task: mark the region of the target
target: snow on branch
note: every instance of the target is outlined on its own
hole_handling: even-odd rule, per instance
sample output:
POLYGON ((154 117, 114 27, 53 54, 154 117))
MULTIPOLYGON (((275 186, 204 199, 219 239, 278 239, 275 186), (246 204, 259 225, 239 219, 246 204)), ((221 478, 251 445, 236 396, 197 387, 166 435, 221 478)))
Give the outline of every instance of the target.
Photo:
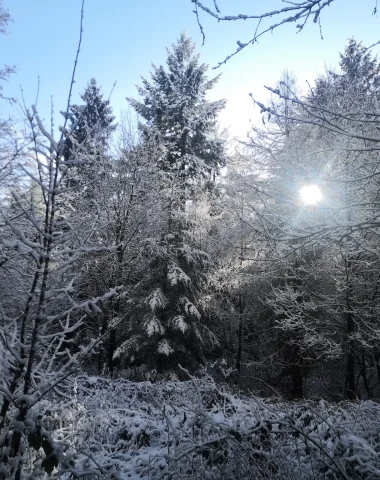
POLYGON ((289 101, 298 106, 303 110, 306 115, 297 115, 290 117, 275 109, 265 105, 254 98, 252 94, 250 95, 255 104, 261 109, 260 113, 264 113, 296 123, 301 123, 308 124, 323 128, 339 135, 360 140, 367 142, 380 143, 380 137, 375 137, 357 133, 354 128, 356 123, 363 124, 361 123, 376 124, 379 122, 378 118, 379 114, 367 112, 349 112, 344 114, 330 110, 318 105, 313 105, 296 97, 286 95, 282 93, 277 89, 265 86, 266 89, 280 98, 289 101), (346 124, 352 128, 345 128, 338 120, 346 120, 346 124))
POLYGON ((256 30, 252 38, 244 42, 237 40, 238 49, 220 62, 213 68, 218 68, 249 45, 255 44, 260 37, 285 25, 291 23, 296 23, 297 33, 301 32, 310 18, 315 23, 320 22, 320 17, 322 10, 329 6, 335 0, 306 0, 299 2, 288 2, 289 6, 272 11, 262 13, 248 14, 222 15, 220 9, 214 0, 213 7, 209 8, 205 4, 198 0, 191 0, 195 5, 195 15, 204 40, 205 34, 199 16, 198 8, 219 22, 240 21, 252 20, 257 22, 256 30), (266 26, 261 27, 262 21, 273 17, 279 20, 266 26))

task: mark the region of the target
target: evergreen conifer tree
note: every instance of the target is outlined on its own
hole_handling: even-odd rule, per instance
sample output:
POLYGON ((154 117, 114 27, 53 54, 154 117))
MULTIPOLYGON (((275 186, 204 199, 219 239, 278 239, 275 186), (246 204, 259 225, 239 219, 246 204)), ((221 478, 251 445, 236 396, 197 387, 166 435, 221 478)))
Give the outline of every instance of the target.
POLYGON ((64 156, 66 161, 70 159, 75 151, 75 147, 79 145, 83 148, 97 149, 101 147, 105 148, 111 134, 117 126, 113 123, 115 118, 112 114, 112 109, 109 104, 109 100, 104 100, 100 88, 94 78, 91 78, 86 88, 81 97, 84 103, 81 105, 72 105, 69 112, 70 122, 69 134, 65 140, 64 156))
POLYGON ((365 108, 371 107, 376 107, 376 100, 378 99, 380 90, 380 65, 376 57, 373 57, 369 51, 359 42, 352 38, 350 38, 344 52, 340 54, 340 72, 328 71, 326 75, 319 78, 316 83, 314 94, 310 99, 313 103, 326 107, 339 113, 346 113, 352 111, 361 111, 365 103, 365 108))
POLYGON ((147 122, 139 126, 147 136, 156 136, 166 147, 167 155, 162 158, 158 166, 162 170, 169 173, 176 172, 180 177, 184 185, 189 186, 193 180, 204 178, 212 178, 225 163, 223 141, 214 138, 210 135, 215 129, 218 115, 225 105, 225 100, 210 102, 206 100, 207 92, 213 88, 218 80, 219 76, 209 80, 206 75, 208 65, 199 63, 199 55, 195 53, 195 45, 189 37, 182 33, 177 43, 172 45, 172 49, 168 50, 167 67, 153 65, 153 70, 150 82, 143 78, 143 86, 137 88, 142 100, 128 99, 133 108, 147 122))
POLYGON ((143 79, 143 87, 137 87, 142 101, 129 99, 130 103, 145 122, 139 125, 147 141, 161 145, 162 155, 158 156, 156 164, 159 182, 159 201, 162 206, 162 215, 156 222, 157 233, 154 239, 150 239, 150 270, 143 285, 144 297, 140 303, 141 307, 130 319, 130 336, 115 353, 116 357, 125 356, 128 362, 149 363, 159 368, 170 368, 178 363, 187 364, 202 362, 204 358, 204 346, 215 340, 202 319, 202 311, 198 301, 205 270, 209 262, 208 256, 194 242, 191 233, 193 226, 188 217, 189 202, 195 202, 197 193, 204 191, 225 163, 224 141, 215 135, 217 116, 226 103, 222 100, 214 102, 206 101, 206 94, 215 84, 219 77, 209 80, 206 75, 207 66, 200 63, 193 41, 182 33, 177 43, 168 51, 167 68, 154 66, 151 81, 143 79))

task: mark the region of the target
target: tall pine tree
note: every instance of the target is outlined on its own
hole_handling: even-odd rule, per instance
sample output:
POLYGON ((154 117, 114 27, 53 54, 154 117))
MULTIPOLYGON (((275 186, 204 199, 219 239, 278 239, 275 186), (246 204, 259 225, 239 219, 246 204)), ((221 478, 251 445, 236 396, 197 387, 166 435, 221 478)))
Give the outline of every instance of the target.
POLYGON ((209 102, 206 98, 207 92, 212 89, 219 77, 209 80, 206 75, 208 66, 200 63, 193 41, 183 33, 168 53, 166 68, 153 66, 151 81, 143 79, 143 87, 137 87, 141 100, 127 99, 145 122, 139 125, 146 140, 161 145, 162 155, 157 157, 157 173, 160 180, 158 201, 162 206, 162 216, 156 223, 157 234, 154 239, 150 239, 150 271, 142 285, 145 296, 140 303, 141 309, 130 318, 130 336, 116 352, 115 357, 122 356, 130 362, 149 363, 160 368, 172 368, 179 362, 183 364, 197 363, 204 360, 204 347, 215 339, 203 321, 199 298, 205 271, 209 263, 208 257, 193 240, 191 233, 194 227, 188 217, 189 204, 196 201, 196 196, 212 184, 221 167, 225 165, 225 152, 224 141, 215 134, 218 114, 225 104, 224 100, 209 102))
POLYGON ((344 52, 340 54, 340 72, 328 71, 326 75, 317 79, 315 88, 309 99, 312 103, 326 107, 338 113, 357 112, 362 111, 365 103, 365 109, 377 108, 377 101, 379 97, 380 89, 380 65, 376 57, 373 57, 368 49, 363 46, 361 42, 357 42, 354 38, 350 38, 344 52))
POLYGON ((225 107, 225 100, 210 102, 206 100, 207 92, 213 88, 218 80, 219 76, 209 80, 206 75, 208 65, 199 63, 199 54, 195 54, 195 45, 189 37, 182 33, 177 43, 172 45, 172 49, 168 50, 167 67, 153 65, 153 70, 150 82, 143 78, 143 87, 137 87, 142 102, 128 97, 129 102, 136 111, 146 122, 140 126, 146 136, 156 136, 165 146, 168 154, 160 161, 159 168, 166 172, 175 172, 179 174, 184 184, 188 186, 192 180, 203 178, 212 178, 225 163, 224 148, 223 141, 216 139, 210 135, 215 131, 218 113, 225 107))
POLYGON ((75 153, 77 148, 87 148, 92 150, 106 147, 110 136, 117 126, 113 123, 115 118, 112 114, 112 109, 109 104, 109 101, 103 99, 103 95, 94 78, 91 78, 86 88, 81 97, 84 103, 81 105, 72 105, 69 112, 70 126, 67 130, 67 137, 65 140, 64 156, 66 161, 71 159, 75 153))

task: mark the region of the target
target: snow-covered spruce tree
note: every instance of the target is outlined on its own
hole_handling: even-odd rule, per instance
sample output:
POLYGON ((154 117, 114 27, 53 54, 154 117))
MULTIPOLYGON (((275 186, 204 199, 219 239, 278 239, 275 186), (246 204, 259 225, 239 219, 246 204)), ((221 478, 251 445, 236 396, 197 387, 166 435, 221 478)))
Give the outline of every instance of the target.
POLYGON ((370 54, 372 53, 359 42, 352 38, 350 38, 344 52, 340 54, 339 71, 329 70, 323 75, 317 78, 315 86, 310 92, 307 99, 313 104, 325 107, 336 113, 359 113, 359 106, 361 105, 367 109, 370 107, 377 109, 378 105, 378 98, 380 94, 380 65, 378 59, 370 54))
POLYGON ((189 364, 204 361, 203 349, 214 338, 202 320, 202 312, 197 302, 204 272, 209 262, 207 254, 199 248, 192 236, 192 226, 188 214, 189 205, 196 200, 197 194, 212 186, 220 168, 225 164, 224 141, 215 137, 217 115, 225 105, 224 101, 208 102, 205 95, 217 83, 218 77, 210 80, 206 77, 207 65, 199 63, 199 55, 195 54, 195 44, 183 32, 168 54, 166 68, 153 66, 151 81, 143 79, 143 87, 137 87, 142 101, 128 99, 132 106, 145 122, 139 125, 146 141, 160 145, 163 153, 156 157, 156 167, 159 177, 159 196, 157 200, 161 206, 161 215, 156 227, 156 231, 149 242, 150 270, 144 285, 145 294, 142 307, 131 322, 131 336, 115 353, 115 357, 124 357, 128 363, 149 363, 160 368, 174 367, 178 362, 189 364))
POLYGON ((202 178, 211 179, 219 172, 220 167, 224 165, 225 158, 223 141, 219 141, 211 136, 216 127, 218 113, 225 107, 225 100, 210 102, 206 100, 207 92, 213 88, 220 76, 209 80, 206 75, 208 65, 199 63, 199 54, 195 54, 195 45, 191 39, 182 33, 177 43, 172 45, 172 50, 168 50, 167 69, 163 66, 157 67, 154 64, 150 82, 143 78, 143 86, 137 88, 142 101, 129 98, 129 102, 136 111, 146 122, 140 126, 146 136, 157 136, 158 141, 166 146, 167 154, 159 162, 158 167, 164 172, 176 175, 181 182, 187 198, 191 197, 191 186, 202 178))
POLYGON ((71 105, 68 113, 65 113, 69 120, 69 124, 67 128, 63 129, 64 139, 64 145, 63 154, 66 165, 72 165, 67 177, 67 183, 72 186, 77 182, 89 185, 91 181, 96 181, 101 173, 100 166, 110 139, 110 137, 117 127, 114 123, 115 118, 112 114, 112 109, 108 100, 104 99, 101 90, 94 78, 91 78, 81 97, 84 103, 80 105, 71 105), (93 160, 91 163, 80 164, 77 160, 73 161, 80 151, 92 154, 93 160))

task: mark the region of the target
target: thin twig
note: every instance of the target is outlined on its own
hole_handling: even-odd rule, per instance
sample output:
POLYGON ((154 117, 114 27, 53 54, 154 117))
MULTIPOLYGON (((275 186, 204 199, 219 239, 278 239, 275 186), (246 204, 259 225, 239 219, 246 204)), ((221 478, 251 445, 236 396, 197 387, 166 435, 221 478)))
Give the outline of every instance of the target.
POLYGON ((195 8, 194 12, 196 16, 197 22, 200 29, 200 31, 202 35, 203 40, 202 41, 202 46, 204 46, 205 40, 205 35, 204 30, 199 18, 198 6, 199 5, 195 4, 195 8))
MULTIPOLYGON (((85 1, 86 0, 82 0, 81 12, 80 25, 80 31, 78 45, 74 65, 72 75, 67 103, 66 112, 69 112, 70 108, 72 92, 73 90, 73 86, 75 82, 75 77, 81 46, 83 34, 84 7, 85 1)), ((62 130, 60 144, 64 135, 66 125, 67 123, 68 117, 66 114, 64 124, 62 130)))

